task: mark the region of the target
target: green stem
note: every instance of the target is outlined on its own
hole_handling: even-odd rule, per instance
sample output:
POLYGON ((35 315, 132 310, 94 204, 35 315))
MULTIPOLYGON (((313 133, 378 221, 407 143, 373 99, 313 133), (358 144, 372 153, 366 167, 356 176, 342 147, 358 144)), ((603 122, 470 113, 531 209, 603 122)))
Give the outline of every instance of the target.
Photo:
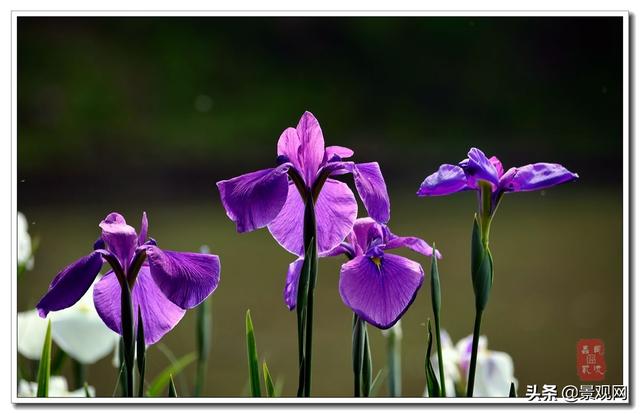
POLYGON ((389 393, 391 397, 401 397, 401 337, 397 330, 399 327, 400 321, 398 321, 396 325, 389 330, 389 335, 387 339, 388 360, 389 372, 389 393))
POLYGON ((475 319, 474 328, 471 359, 469 369, 469 374, 467 386, 467 397, 473 397, 473 394, 475 378, 477 358, 478 346, 480 333, 480 329, 482 316, 482 311, 476 311, 476 315, 475 319))
POLYGON ((204 386, 210 345, 211 332, 210 301, 207 299, 198 306, 197 313, 197 336, 198 356, 196 378, 194 390, 194 396, 199 397, 204 386))
POLYGON ((134 334, 133 313, 131 296, 131 292, 127 283, 123 283, 121 291, 121 315, 122 337, 124 345, 125 369, 127 384, 127 397, 134 397, 133 388, 134 354, 135 347, 134 334))
POLYGON ((364 348, 364 343, 363 322, 355 313, 353 316, 352 343, 352 356, 354 380, 354 397, 360 397, 361 393, 362 385, 361 386, 363 364, 364 348))
POLYGON ((75 384, 75 388, 82 388, 86 381, 87 375, 87 366, 74 359, 73 362, 74 362, 73 367, 75 384))

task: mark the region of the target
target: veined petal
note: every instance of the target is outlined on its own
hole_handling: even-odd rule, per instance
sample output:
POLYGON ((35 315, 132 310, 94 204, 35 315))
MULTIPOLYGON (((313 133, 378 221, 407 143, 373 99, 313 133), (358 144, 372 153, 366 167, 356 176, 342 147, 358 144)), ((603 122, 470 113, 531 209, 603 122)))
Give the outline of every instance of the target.
POLYGON ((40 316, 44 319, 50 311, 56 311, 70 307, 78 301, 90 287, 101 268, 103 263, 101 254, 93 251, 90 255, 83 257, 65 268, 54 278, 46 294, 44 295, 36 306, 40 316))
MULTIPOLYGON (((347 185, 336 180, 328 179, 322 189, 315 204, 318 250, 318 255, 324 255, 342 242, 349 233, 357 217, 357 205, 354 195, 347 185)), ((294 184, 289 183, 289 194, 280 214, 268 225, 268 229, 276 240, 287 250, 297 256, 304 256, 303 239, 304 213, 305 208, 304 203, 294 184)))
POLYGON ((289 187, 286 173, 291 166, 291 163, 286 163, 274 168, 261 170, 230 179, 221 181, 217 183, 223 205, 229 218, 236 223, 237 231, 241 233, 251 231, 266 226, 276 217, 281 210, 286 200, 289 187))
POLYGON ((578 178, 578 174, 571 172, 561 165, 552 163, 535 163, 516 168, 510 179, 501 181, 501 187, 508 192, 533 191, 551 187, 565 182, 572 181, 578 178))
POLYGON ((297 301, 298 287, 300 273, 302 269, 304 261, 303 257, 296 260, 290 264, 288 268, 285 286, 283 293, 284 300, 289 310, 293 310, 296 306, 297 301))
POLYGON ((428 176, 422 183, 417 193, 418 196, 438 196, 447 195, 469 189, 467 185, 467 178, 463 170, 460 166, 448 164, 442 164, 438 170, 438 171, 428 176))
POLYGON ((368 250, 370 242, 369 238, 372 233, 371 228, 377 227, 380 235, 383 236, 382 230, 379 225, 376 221, 369 217, 363 218, 358 218, 354 224, 352 232, 356 247, 357 247, 356 252, 359 256, 368 250))
POLYGON ((390 203, 386 185, 379 166, 378 162, 371 162, 369 163, 354 164, 353 174, 356 188, 370 216, 379 223, 385 223, 389 221, 390 215, 390 203))
MULTIPOLYGON (((138 306, 140 308, 144 326, 146 344, 150 345, 158 341, 168 332, 173 329, 185 314, 186 310, 179 307, 166 298, 151 276, 148 266, 143 266, 140 270, 132 291, 132 301, 134 313, 137 315, 138 306)), ((94 301, 97 312, 105 324, 114 332, 121 333, 121 290, 118 280, 113 272, 108 272, 94 287, 94 301)), ((137 317, 134 317, 134 324, 137 324, 137 317)))
POLYGON ((282 132, 277 144, 277 152, 278 156, 283 156, 291 162, 296 169, 302 172, 303 170, 299 158, 299 149, 301 145, 297 130, 293 127, 289 127, 282 132))
MULTIPOLYGON (((433 256, 433 248, 427 243, 424 240, 417 237, 402 237, 393 235, 390 240, 388 240, 383 248, 385 250, 403 247, 410 249, 425 256, 433 256)), ((438 259, 442 257, 439 251, 436 250, 436 254, 438 259)))
POLYGON ((102 239, 106 244, 109 250, 118 258, 123 269, 126 269, 135 252, 137 245, 138 237, 134 228, 127 224, 123 216, 118 213, 114 212, 108 215, 99 225, 102 230, 102 239))
POLYGON ((310 185, 315 177, 323 160, 325 153, 325 144, 321 128, 318 121, 312 113, 306 111, 302 116, 296 128, 297 134, 300 141, 300 146, 298 150, 298 157, 306 183, 310 185))
POLYGON ((170 301, 184 309, 192 308, 198 305, 216 289, 220 278, 220 262, 218 256, 209 254, 177 252, 161 249, 155 246, 148 246, 146 249, 151 275, 159 288, 170 301))
POLYGON ((387 329, 396 323, 412 303, 424 279, 424 273, 420 264, 405 258, 391 254, 386 254, 380 258, 379 266, 370 258, 366 256, 360 256, 344 264, 341 269, 339 285, 339 289, 343 302, 359 316, 373 325, 381 329, 387 329))

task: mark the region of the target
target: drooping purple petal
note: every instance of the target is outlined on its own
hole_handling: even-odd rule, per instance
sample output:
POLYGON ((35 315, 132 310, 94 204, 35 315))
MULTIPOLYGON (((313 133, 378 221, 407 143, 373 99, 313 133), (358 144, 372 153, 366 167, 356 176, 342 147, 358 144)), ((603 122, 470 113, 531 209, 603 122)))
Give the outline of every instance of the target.
POLYGON ((379 166, 377 162, 354 164, 353 174, 356 188, 370 216, 379 223, 385 223, 389 221, 390 215, 390 203, 386 185, 379 166))
POLYGON ((289 189, 286 171, 291 167, 291 163, 285 163, 275 168, 262 170, 236 177, 229 180, 224 180, 217 183, 223 205, 229 218, 236 223, 237 231, 241 233, 264 227, 276 217, 285 203, 289 189))
POLYGON ((557 185, 568 181, 572 181, 578 178, 578 174, 571 172, 561 165, 552 163, 535 163, 516 168, 510 180, 504 180, 501 183, 503 189, 508 192, 529 191, 539 190, 557 185))
MULTIPOLYGON (((350 231, 357 216, 357 205, 354 195, 347 185, 336 180, 328 179, 322 189, 315 204, 318 251, 318 255, 324 255, 342 242, 350 231)), ((285 249, 298 256, 304 256, 303 239, 304 215, 305 206, 302 198, 296 189, 294 183, 289 183, 289 196, 280 213, 267 227, 273 236, 285 249)))
POLYGON ((343 265, 340 274, 339 289, 343 302, 364 320, 381 329, 387 329, 395 324, 406 311, 415 298, 424 278, 424 273, 421 266, 417 263, 408 259, 391 254, 385 254, 380 259, 379 267, 371 258, 364 256, 359 256, 343 265))
POLYGON ((317 173, 325 155, 325 144, 322 132, 319 123, 312 113, 306 111, 302 116, 296 128, 297 133, 300 141, 300 147, 298 150, 298 157, 302 170, 303 175, 306 181, 307 185, 311 184, 317 173))
POLYGON ((134 228, 127 224, 123 216, 118 213, 114 212, 108 215, 99 225, 102 230, 102 238, 108 248, 118 259, 123 269, 126 269, 135 252, 137 246, 138 238, 137 234, 134 228))
POLYGON ((298 290, 298 284, 301 270, 305 259, 302 257, 296 260, 289 265, 286 278, 285 287, 283 293, 284 300, 289 310, 293 310, 296 307, 298 290))
MULTIPOLYGON (((139 306, 144 325, 145 339, 145 344, 150 345, 160 340, 163 336, 177 325, 186 311, 167 299, 151 277, 148 266, 143 266, 139 272, 132 291, 132 302, 135 316, 139 306)), ((94 304, 99 315, 105 324, 113 331, 121 334, 121 289, 118 281, 114 273, 110 271, 94 286, 94 304)), ((137 315, 133 323, 137 325, 137 315)))
POLYGON ((151 275, 159 288, 170 301, 184 309, 193 308, 199 304, 217 288, 220 276, 220 262, 218 256, 209 254, 177 252, 166 250, 162 250, 156 246, 148 246, 146 249, 151 275))
POLYGON ((89 255, 81 258, 64 269, 53 279, 47 292, 40 300, 36 307, 40 316, 44 319, 50 311, 58 311, 69 307, 76 303, 86 292, 91 286, 102 266, 103 262, 100 252, 93 252, 89 255))
POLYGON ((148 220, 146 212, 143 212, 141 223, 140 232, 138 238, 138 245, 140 245, 144 244, 147 238, 148 230, 148 220))
POLYGON ((448 164, 444 164, 439 167, 438 171, 428 176, 422 183, 417 193, 418 196, 438 196, 447 195, 469 189, 467 182, 467 178, 463 170, 460 166, 448 164))
POLYGON ((477 180, 483 180, 492 184, 493 187, 497 186, 499 179, 498 173, 494 165, 486 156, 482 151, 476 148, 471 148, 468 154, 468 158, 459 164, 465 171, 470 186, 477 189, 477 180))
MULTIPOLYGON (((427 243, 423 240, 417 237, 402 237, 394 235, 388 240, 383 249, 386 250, 403 247, 410 249, 425 256, 433 256, 433 248, 427 243)), ((436 250, 436 254, 438 259, 442 258, 440 252, 436 250)))

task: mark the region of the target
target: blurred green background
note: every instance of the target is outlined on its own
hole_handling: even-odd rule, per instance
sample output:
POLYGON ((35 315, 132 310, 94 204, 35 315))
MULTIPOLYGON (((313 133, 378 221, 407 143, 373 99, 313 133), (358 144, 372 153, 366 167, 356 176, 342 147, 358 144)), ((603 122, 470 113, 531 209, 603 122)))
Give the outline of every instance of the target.
MULTIPOLYGON (((579 181, 540 192, 508 195, 497 213, 492 232, 492 248, 496 268, 494 290, 482 325, 491 349, 508 352, 514 359, 521 395, 529 384, 577 384, 575 346, 580 338, 602 338, 606 347, 607 383, 622 383, 622 97, 622 18, 436 18, 418 17, 396 18, 54 18, 18 17, 18 209, 28 216, 30 233, 41 241, 33 271, 25 273, 18 286, 18 311, 32 308, 59 269, 92 249, 100 220, 111 211, 119 211, 137 228, 143 209, 149 214, 150 234, 164 248, 195 251, 205 243, 222 259, 221 283, 212 298, 213 341, 204 396, 240 396, 247 388, 243 313, 251 308, 261 358, 267 358, 272 376, 284 379, 284 395, 294 395, 297 381, 295 313, 288 312, 282 300, 285 271, 293 257, 281 249, 265 229, 240 236, 222 208, 214 182, 274 165, 277 139, 284 128, 295 125, 305 109, 319 118, 327 143, 353 147, 356 161, 379 161, 386 179, 392 203, 391 229, 398 235, 415 235, 436 242, 442 252, 443 326, 456 341, 472 332, 474 303, 469 273, 469 239, 475 203, 474 193, 422 200, 414 196, 420 182, 443 162, 459 162, 472 145, 499 156, 507 168, 537 161, 559 162, 581 175, 579 181)), ((339 257, 321 260, 316 305, 313 395, 350 397, 352 386, 350 338, 351 315, 338 296, 339 257)), ((427 283, 403 319, 403 395, 420 396, 424 388, 425 321, 431 315, 427 283)), ((161 341, 178 356, 195 350, 195 312, 189 312, 182 322, 161 341)), ((89 369, 88 380, 103 397, 112 395, 117 373, 107 358, 89 369)), ((385 365, 385 344, 377 329, 370 328, 375 372, 385 365)), ((148 379, 169 363, 157 346, 149 349, 148 379)), ((192 364, 177 381, 179 394, 189 396, 195 372, 192 364)), ((405 253, 428 268, 430 262, 410 252, 405 253)))

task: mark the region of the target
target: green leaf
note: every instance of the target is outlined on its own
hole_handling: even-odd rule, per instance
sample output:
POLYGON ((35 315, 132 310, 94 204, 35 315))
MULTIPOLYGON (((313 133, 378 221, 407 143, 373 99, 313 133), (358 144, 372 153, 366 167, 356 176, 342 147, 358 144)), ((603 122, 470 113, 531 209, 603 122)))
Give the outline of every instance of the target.
POLYGON ((168 397, 170 397, 174 398, 178 397, 174 381, 172 375, 169 376, 168 393, 168 397))
POLYGON ((145 373, 146 355, 145 337, 144 332, 143 320, 142 320, 140 307, 138 307, 137 336, 136 344, 137 354, 137 365, 139 376, 139 380, 138 397, 143 397, 145 373))
POLYGON ((84 382, 83 388, 85 393, 85 397, 87 398, 91 398, 90 389, 89 391, 88 383, 86 382, 84 382))
POLYGON ((276 396, 274 384, 267 365, 266 361, 263 361, 263 375, 267 397, 268 397, 272 398, 276 396))
POLYGON ((261 391, 258 358, 254 330, 250 314, 250 310, 247 309, 245 323, 246 321, 246 334, 247 352, 249 376, 250 381, 251 397, 261 397, 261 391))
POLYGON ((121 310, 122 332, 122 336, 124 348, 125 371, 127 380, 126 384, 127 394, 126 392, 127 397, 133 397, 133 378, 135 346, 134 332, 133 311, 130 286, 126 283, 121 284, 121 310))
POLYGON ((369 397, 373 397, 377 396, 377 394, 386 376, 386 372, 384 369, 380 369, 374 378, 371 384, 369 397))
POLYGON ((476 311, 483 311, 487 304, 493 280, 493 261, 488 246, 485 246, 482 240, 482 235, 477 215, 475 216, 472 233, 471 254, 472 258, 471 262, 472 264, 471 268, 472 280, 476 302, 476 311))
POLYGON ((370 347, 369 343, 368 330, 367 332, 366 322, 363 321, 363 336, 364 341, 363 352, 362 375, 362 395, 365 397, 369 397, 371 388, 372 374, 372 363, 370 347))
POLYGON ((441 292, 438 265, 438 260, 436 254, 436 247, 435 242, 432 245, 433 251, 431 269, 431 283, 432 303, 432 307, 434 315, 436 336, 436 346, 438 361, 441 390, 441 395, 446 397, 446 392, 444 375, 442 351, 441 345, 440 324, 441 298, 441 292))
POLYGON ((427 336, 427 350, 425 358, 425 371, 427 382, 427 388, 429 397, 441 397, 440 389, 436 375, 431 364, 430 358, 432 346, 433 339, 431 329, 431 322, 429 319, 428 323, 427 336))
POLYGON ((354 397, 360 397, 362 393, 362 373, 363 369, 364 343, 364 322, 354 313, 353 317, 352 346, 352 365, 354 380, 354 397))
POLYGON ((517 397, 517 394, 514 382, 511 382, 510 388, 509 395, 510 398, 514 398, 517 397))
POLYGON ((196 356, 195 352, 193 352, 183 356, 177 360, 171 365, 165 369, 153 379, 147 391, 147 396, 152 397, 156 397, 161 396, 162 391, 167 387, 171 378, 183 370, 187 366, 196 360, 196 356))
POLYGON ((51 338, 51 322, 49 319, 39 365, 37 380, 38 380, 37 397, 48 397, 48 392, 50 379, 51 365, 51 349, 52 345, 51 338))
POLYGON ((197 362, 197 367, 194 391, 194 396, 200 396, 205 383, 210 345, 211 329, 210 301, 206 298, 197 308, 197 317, 196 340, 198 357, 197 362))

